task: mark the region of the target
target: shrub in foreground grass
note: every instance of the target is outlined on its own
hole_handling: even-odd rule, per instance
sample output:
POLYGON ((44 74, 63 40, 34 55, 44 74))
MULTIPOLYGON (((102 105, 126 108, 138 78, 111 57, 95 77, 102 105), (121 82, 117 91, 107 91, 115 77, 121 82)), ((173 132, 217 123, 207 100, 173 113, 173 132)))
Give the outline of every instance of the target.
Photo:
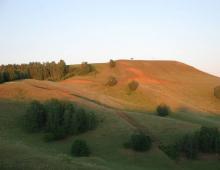
POLYGON ((78 139, 77 140, 76 139, 72 145, 71 152, 71 154, 74 156, 80 157, 83 156, 89 156, 91 152, 90 151, 90 150, 86 142, 86 141, 78 139))
POLYGON ((140 84, 136 81, 135 80, 131 81, 128 85, 128 87, 130 91, 134 91, 137 90, 137 89, 139 85, 140 84))
POLYGON ((151 138, 148 136, 146 136, 142 133, 136 133, 132 134, 128 142, 127 141, 124 145, 125 148, 129 148, 134 150, 137 151, 141 152, 149 150, 152 144, 151 138))
POLYGON ((157 108, 157 112, 159 116, 165 116, 169 115, 169 114, 171 111, 169 107, 170 106, 168 106, 164 104, 160 104, 157 108))
POLYGON ((220 86, 218 86, 214 88, 214 96, 219 99, 220 99, 220 86))

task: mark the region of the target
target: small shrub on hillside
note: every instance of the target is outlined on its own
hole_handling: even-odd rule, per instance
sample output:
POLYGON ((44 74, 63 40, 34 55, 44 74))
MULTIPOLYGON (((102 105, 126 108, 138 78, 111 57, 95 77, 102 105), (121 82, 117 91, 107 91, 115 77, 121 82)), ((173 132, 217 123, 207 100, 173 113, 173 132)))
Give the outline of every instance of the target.
POLYGON ((108 79, 107 83, 105 84, 108 86, 115 86, 118 82, 116 78, 112 76, 111 75, 108 79))
POLYGON ((165 116, 169 115, 170 111, 171 113, 169 106, 168 106, 164 104, 160 104, 157 108, 157 112, 159 116, 165 116))
POLYGON ((79 140, 75 140, 73 144, 71 149, 71 153, 72 155, 77 157, 88 156, 90 155, 90 150, 86 142, 86 141, 78 139, 79 140))
POLYGON ((111 59, 109 62, 109 64, 110 68, 114 68, 116 65, 116 61, 115 61, 111 59))
POLYGON ((139 84, 137 81, 134 80, 132 81, 128 84, 128 87, 130 91, 134 91, 138 88, 139 84))
POLYGON ((44 107, 40 102, 36 101, 32 101, 28 107, 24 118, 25 120, 25 125, 26 129, 30 132, 37 132, 41 130, 45 127, 46 121, 46 113, 44 107))
POLYGON ((148 136, 146 136, 142 133, 134 133, 136 134, 132 134, 129 140, 129 141, 124 144, 124 147, 132 149, 136 151, 139 151, 140 152, 149 150, 152 144, 151 138, 148 136))
POLYGON ((220 99, 220 86, 218 86, 214 88, 214 96, 219 99, 220 99))

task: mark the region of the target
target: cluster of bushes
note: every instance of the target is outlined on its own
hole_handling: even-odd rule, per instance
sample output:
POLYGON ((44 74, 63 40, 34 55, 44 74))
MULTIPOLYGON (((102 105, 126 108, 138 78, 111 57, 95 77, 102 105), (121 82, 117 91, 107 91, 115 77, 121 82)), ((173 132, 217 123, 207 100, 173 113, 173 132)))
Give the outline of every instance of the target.
POLYGON ((127 141, 124 145, 125 148, 133 149, 133 150, 141 152, 149 150, 151 148, 152 142, 151 138, 148 136, 147 136, 140 132, 141 133, 136 133, 132 134, 128 142, 127 141))
POLYGON ((42 131, 46 133, 45 140, 50 141, 55 140, 62 139, 70 135, 73 135, 85 132, 89 130, 94 129, 97 125, 97 118, 95 114, 87 111, 80 107, 73 104, 69 102, 60 101, 55 99, 51 99, 43 104, 37 101, 31 102, 29 106, 25 115, 25 128, 30 132, 37 132, 42 131))
POLYGON ((220 133, 218 129, 217 128, 201 127, 202 128, 198 131, 192 134, 188 134, 183 137, 179 140, 177 141, 173 144, 166 146, 160 146, 161 149, 169 156, 174 159, 176 159, 182 154, 184 154, 187 158, 192 159, 196 159, 199 152, 204 153, 211 153, 220 154, 220 133))
POLYGON ((169 108, 170 107, 165 104, 161 104, 157 107, 156 111, 157 109, 157 113, 158 115, 163 117, 169 115, 171 111, 171 109, 169 108))
POLYGON ((218 86, 214 88, 214 96, 219 99, 220 99, 220 86, 218 86))
POLYGON ((74 76, 81 76, 86 75, 92 72, 96 72, 96 71, 95 67, 91 64, 86 63, 88 62, 83 62, 78 66, 69 66, 69 71, 64 78, 64 79, 74 76))
POLYGON ((93 71, 95 71, 95 69, 92 65, 87 63, 88 62, 82 62, 79 68, 76 68, 75 73, 77 75, 85 75, 93 71))

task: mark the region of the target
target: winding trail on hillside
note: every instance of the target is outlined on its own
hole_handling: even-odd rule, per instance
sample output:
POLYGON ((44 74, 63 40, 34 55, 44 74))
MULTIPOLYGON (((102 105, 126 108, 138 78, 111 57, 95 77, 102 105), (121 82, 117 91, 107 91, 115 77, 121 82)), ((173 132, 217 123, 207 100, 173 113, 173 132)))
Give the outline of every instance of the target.
POLYGON ((37 88, 39 88, 45 90, 53 90, 57 91, 58 90, 63 93, 65 93, 72 96, 76 97, 87 102, 92 103, 92 104, 103 108, 106 110, 112 111, 114 113, 121 119, 126 122, 133 128, 138 131, 150 136, 154 142, 155 144, 156 142, 157 146, 160 144, 159 139, 154 136, 149 129, 144 126, 140 124, 133 118, 127 113, 126 113, 127 111, 110 106, 93 99, 80 95, 76 93, 71 92, 67 90, 62 89, 58 87, 51 88, 37 85, 30 83, 28 83, 28 84, 37 88))
POLYGON ((79 98, 87 101, 104 108, 107 110, 110 110, 114 112, 118 117, 126 122, 132 127, 138 131, 150 136, 155 143, 156 143, 158 147, 160 143, 160 142, 158 138, 157 138, 151 133, 149 129, 144 126, 140 124, 133 118, 126 113, 126 111, 109 106, 100 102, 83 96, 76 94, 71 93, 71 95, 72 95, 79 98))

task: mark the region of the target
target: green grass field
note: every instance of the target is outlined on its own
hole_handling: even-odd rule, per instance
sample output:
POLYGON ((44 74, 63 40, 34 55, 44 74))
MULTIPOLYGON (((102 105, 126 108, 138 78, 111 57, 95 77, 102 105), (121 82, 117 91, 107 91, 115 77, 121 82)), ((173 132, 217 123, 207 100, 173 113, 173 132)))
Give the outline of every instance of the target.
MULTIPOLYGON (((205 156, 193 161, 184 159, 173 161, 154 145, 149 152, 139 153, 123 148, 123 143, 128 139, 130 134, 135 131, 135 128, 128 122, 117 115, 113 110, 97 107, 98 118, 102 120, 97 129, 88 132, 78 136, 70 137, 64 140, 47 143, 43 141, 43 134, 28 134, 22 127, 22 118, 28 103, 23 102, 6 100, 0 100, 0 169, 27 169, 64 170, 62 169, 91 170, 146 170, 146 169, 153 170, 180 170, 191 170, 195 169, 206 170, 219 170, 220 168, 219 157, 211 155, 205 156), (92 151, 92 155, 89 157, 77 158, 70 156, 70 149, 72 142, 77 138, 85 139, 89 145, 92 151)), ((220 117, 216 116, 209 116, 201 114, 191 113, 174 113, 164 119, 153 114, 128 112, 128 115, 142 126, 147 128, 160 142, 165 143, 171 142, 183 134, 197 129, 202 125, 212 125, 220 127, 220 117)))

